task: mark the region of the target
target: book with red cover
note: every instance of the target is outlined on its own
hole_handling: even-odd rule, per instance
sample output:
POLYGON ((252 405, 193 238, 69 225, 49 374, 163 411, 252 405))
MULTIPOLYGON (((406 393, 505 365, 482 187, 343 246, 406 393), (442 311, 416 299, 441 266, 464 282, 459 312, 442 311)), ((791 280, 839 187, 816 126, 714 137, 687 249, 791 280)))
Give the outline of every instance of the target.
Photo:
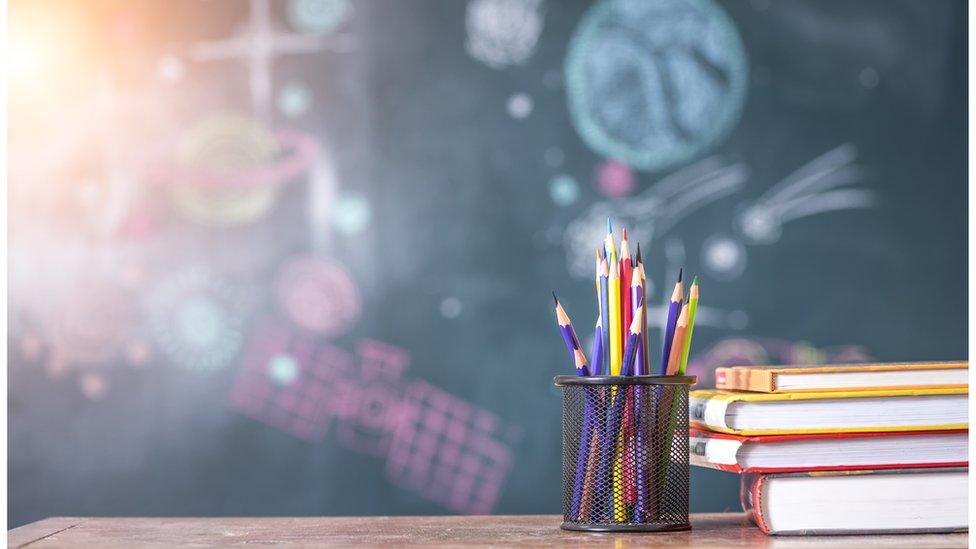
POLYGON ((743 509, 760 529, 767 535, 832 535, 884 533, 960 532, 968 530, 968 468, 936 468, 932 469, 893 469, 873 471, 843 471, 760 474, 747 473, 741 476, 740 498, 743 509))
POLYGON ((776 435, 742 436, 695 429, 690 429, 689 434, 690 464, 736 473, 751 472, 774 472, 922 468, 968 466, 968 430, 776 435))

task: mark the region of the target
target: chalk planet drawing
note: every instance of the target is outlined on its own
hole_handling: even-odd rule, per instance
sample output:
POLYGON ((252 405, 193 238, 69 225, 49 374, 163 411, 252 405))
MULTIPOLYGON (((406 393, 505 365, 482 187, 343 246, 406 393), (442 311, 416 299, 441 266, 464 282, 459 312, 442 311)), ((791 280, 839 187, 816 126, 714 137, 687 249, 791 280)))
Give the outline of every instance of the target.
POLYGON ((540 8, 541 0, 471 0, 467 6, 465 23, 467 32, 466 49, 470 56, 495 70, 526 63, 533 53, 542 30, 544 21, 543 13, 540 8))
POLYGON ((579 134, 589 147, 605 157, 619 159, 639 170, 660 171, 694 160, 724 139, 738 121, 747 92, 748 70, 746 53, 735 25, 722 8, 712 0, 607 0, 596 4, 587 11, 572 36, 565 62, 567 99, 572 120, 579 134))

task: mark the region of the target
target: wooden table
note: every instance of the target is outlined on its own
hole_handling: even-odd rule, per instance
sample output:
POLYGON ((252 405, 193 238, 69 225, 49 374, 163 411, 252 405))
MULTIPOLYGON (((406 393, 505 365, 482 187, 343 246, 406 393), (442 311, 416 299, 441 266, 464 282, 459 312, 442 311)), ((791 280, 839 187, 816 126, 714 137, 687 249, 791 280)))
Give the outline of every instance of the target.
POLYGON ((693 530, 685 532, 657 534, 600 534, 567 532, 558 528, 561 518, 555 515, 398 517, 202 518, 50 518, 16 528, 8 532, 9 547, 29 546, 33 548, 76 546, 121 547, 231 546, 282 544, 317 546, 385 545, 390 546, 432 545, 445 546, 530 546, 553 545, 595 546, 740 547, 913 547, 967 547, 968 535, 964 533, 950 534, 801 537, 765 536, 740 513, 692 515, 693 530))

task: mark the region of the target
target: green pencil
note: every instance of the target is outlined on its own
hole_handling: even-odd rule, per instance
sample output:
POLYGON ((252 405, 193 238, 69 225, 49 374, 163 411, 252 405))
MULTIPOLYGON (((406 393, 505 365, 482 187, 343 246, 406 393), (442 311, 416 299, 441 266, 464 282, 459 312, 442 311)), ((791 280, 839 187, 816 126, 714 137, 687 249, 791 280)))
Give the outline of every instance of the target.
POLYGON ((678 370, 678 375, 685 375, 695 322, 695 318, 699 296, 699 286, 698 277, 695 276, 689 291, 688 314, 687 325, 680 362, 678 370))

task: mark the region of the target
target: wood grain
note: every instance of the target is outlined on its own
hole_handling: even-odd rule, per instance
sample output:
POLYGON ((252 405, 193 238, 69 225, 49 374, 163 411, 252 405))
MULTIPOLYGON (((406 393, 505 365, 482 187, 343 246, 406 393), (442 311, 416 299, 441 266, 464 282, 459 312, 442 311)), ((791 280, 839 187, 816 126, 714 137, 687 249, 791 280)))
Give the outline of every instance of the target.
POLYGON ((763 535, 740 513, 692 515, 693 530, 686 532, 651 534, 594 534, 563 531, 559 527, 561 517, 554 515, 508 516, 351 517, 173 518, 49 518, 8 531, 8 542, 11 547, 83 547, 132 548, 194 546, 292 545, 329 547, 368 546, 544 546, 561 545, 576 546, 734 547, 818 548, 823 547, 967 547, 968 534, 948 534, 799 537, 771 537, 763 535))

